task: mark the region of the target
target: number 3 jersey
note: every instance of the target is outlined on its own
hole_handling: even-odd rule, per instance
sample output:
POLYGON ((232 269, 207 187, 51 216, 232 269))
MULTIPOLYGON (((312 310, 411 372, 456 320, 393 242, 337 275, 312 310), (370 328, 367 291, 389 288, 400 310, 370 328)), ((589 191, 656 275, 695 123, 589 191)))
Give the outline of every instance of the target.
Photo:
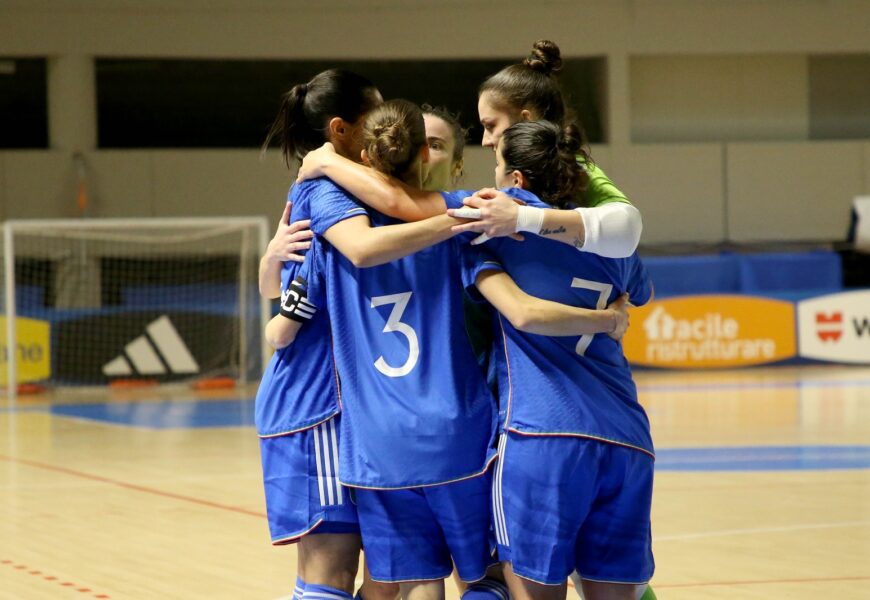
MULTIPOLYGON (((514 328, 506 319, 499 317, 494 353, 498 377, 498 386, 505 427, 515 432, 530 435, 573 435, 621 444, 653 454, 648 417, 637 399, 636 388, 620 344, 605 334, 553 337, 524 333, 514 328)), ((649 301, 653 286, 637 254, 624 259, 612 259, 578 251, 570 245, 526 233, 523 243, 502 237, 488 241, 482 247, 490 259, 486 268, 506 271, 526 293, 543 299, 586 308, 603 308, 627 291, 632 303, 639 306, 649 301)), ((532 206, 550 208, 530 193, 515 188, 505 191, 532 206)), ((453 192, 444 195, 464 197, 468 192, 453 192)))
MULTIPOLYGON (((465 333, 462 306, 463 288, 474 281, 475 253, 461 252, 458 241, 449 240, 383 266, 358 269, 323 238, 316 238, 301 272, 308 281, 308 299, 318 307, 328 309, 333 335, 333 349, 340 379, 342 405, 340 479, 345 485, 370 488, 391 489, 441 484, 483 474, 494 457, 495 405, 465 333)), ((345 202, 333 202, 330 210, 337 220, 357 216, 359 206, 349 195, 345 202)), ((388 225, 397 222, 368 208, 372 226, 388 225)))

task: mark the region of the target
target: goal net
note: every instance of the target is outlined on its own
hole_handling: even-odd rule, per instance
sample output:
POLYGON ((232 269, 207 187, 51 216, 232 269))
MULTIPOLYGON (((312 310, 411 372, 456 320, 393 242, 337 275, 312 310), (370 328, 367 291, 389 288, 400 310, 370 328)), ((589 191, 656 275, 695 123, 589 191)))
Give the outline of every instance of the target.
POLYGON ((11 397, 22 385, 57 386, 107 385, 113 382, 169 383, 230 378, 240 383, 260 377, 266 357, 262 334, 269 307, 257 292, 257 263, 266 243, 266 218, 200 218, 196 219, 117 219, 7 221, 3 228, 3 346, 0 382, 11 397))

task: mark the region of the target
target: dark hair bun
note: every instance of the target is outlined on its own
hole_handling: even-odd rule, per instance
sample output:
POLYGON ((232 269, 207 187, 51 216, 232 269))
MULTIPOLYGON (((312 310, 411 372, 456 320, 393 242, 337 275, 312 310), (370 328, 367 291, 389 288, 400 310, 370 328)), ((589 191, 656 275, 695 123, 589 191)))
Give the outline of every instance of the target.
POLYGON ((574 122, 568 122, 560 131, 557 138, 557 148, 561 151, 573 155, 578 154, 583 146, 583 134, 581 128, 574 122))
POLYGON ((535 71, 548 75, 554 74, 561 70, 562 64, 561 52, 558 46, 554 42, 547 40, 538 40, 534 45, 529 57, 524 60, 523 64, 535 71))

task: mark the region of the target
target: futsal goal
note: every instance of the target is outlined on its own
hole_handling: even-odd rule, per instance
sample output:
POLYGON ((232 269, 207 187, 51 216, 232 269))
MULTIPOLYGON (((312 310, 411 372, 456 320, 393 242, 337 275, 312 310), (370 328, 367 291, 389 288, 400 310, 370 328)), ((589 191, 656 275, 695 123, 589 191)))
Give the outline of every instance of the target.
POLYGON ((196 382, 220 379, 242 383, 259 378, 268 354, 262 337, 270 306, 257 292, 257 265, 268 239, 266 218, 214 218, 140 219, 11 220, 3 225, 3 347, 0 383, 11 398, 26 385, 43 387, 108 385, 126 382, 152 384, 196 382))

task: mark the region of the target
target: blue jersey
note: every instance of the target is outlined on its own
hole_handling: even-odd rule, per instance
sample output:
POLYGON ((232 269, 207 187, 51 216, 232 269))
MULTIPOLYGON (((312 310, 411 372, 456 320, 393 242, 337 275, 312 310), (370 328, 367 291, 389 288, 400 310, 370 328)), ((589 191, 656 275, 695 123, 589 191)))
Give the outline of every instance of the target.
MULTIPOLYGON (((637 399, 636 388, 620 344, 604 334, 579 336, 551 337, 519 332, 505 318, 498 318, 501 330, 496 335, 495 359, 497 363, 500 400, 506 429, 529 435, 574 435, 622 444, 653 454, 648 417, 637 399)), ((488 241, 483 247, 493 260, 487 268, 505 270, 526 293, 544 299, 586 308, 602 308, 627 291, 632 304, 640 305, 649 301, 652 289, 650 279, 636 254, 626 259, 612 259, 578 251, 569 245, 527 234, 523 243, 502 237, 488 241)), ((510 193, 532 206, 550 208, 535 196, 522 190, 514 189, 510 193)), ((464 197, 466 191, 446 195, 464 197)))
MULTIPOLYGON (((317 424, 338 413, 340 409, 339 391, 331 346, 328 313, 322 309, 300 331, 295 343, 274 353, 262 377, 255 401, 255 423, 259 436, 266 437, 291 433, 317 424)), ((288 200, 292 202, 291 222, 311 219, 311 229, 320 234, 335 223, 327 219, 332 213, 330 207, 334 199, 346 200, 346 193, 329 180, 321 178, 294 185, 290 190, 288 200)), ((282 268, 282 291, 299 272, 300 264, 287 261, 282 268)), ((359 214, 366 213, 360 208, 359 214)))
MULTIPOLYGON (((473 282, 468 258, 453 240, 432 246, 406 258, 372 268, 358 269, 324 239, 317 237, 303 267, 309 286, 309 298, 315 305, 328 307, 334 335, 334 352, 341 381, 343 406, 341 435, 340 478, 345 485, 369 488, 390 489, 432 485, 472 477, 484 472, 495 455, 493 445, 497 415, 494 402, 479 368, 464 328, 462 309, 463 285, 473 282)), ((335 217, 354 216, 355 201, 349 197, 344 205, 333 205, 335 217)), ((371 223, 377 226, 396 222, 369 208, 371 223)))

